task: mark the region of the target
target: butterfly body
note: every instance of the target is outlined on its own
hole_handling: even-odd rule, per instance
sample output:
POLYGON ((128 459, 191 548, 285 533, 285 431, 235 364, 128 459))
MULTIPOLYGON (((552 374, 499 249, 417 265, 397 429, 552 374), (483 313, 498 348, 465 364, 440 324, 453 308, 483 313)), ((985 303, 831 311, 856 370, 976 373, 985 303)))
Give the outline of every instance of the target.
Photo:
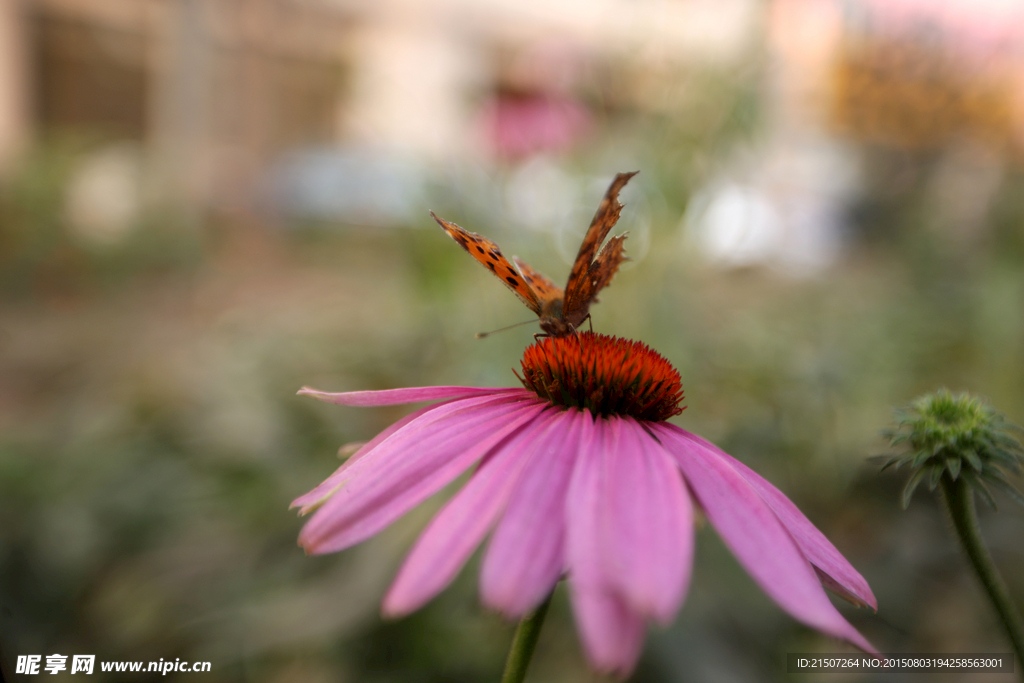
POLYGON ((538 316, 541 329, 546 336, 562 337, 574 334, 589 316, 589 306, 596 301, 597 292, 609 284, 622 262, 626 260, 623 245, 626 235, 613 237, 602 247, 605 239, 618 220, 622 207, 618 199, 619 191, 636 172, 618 174, 607 191, 583 240, 564 290, 518 258, 513 258, 514 265, 503 256, 498 245, 483 236, 470 232, 431 213, 433 217, 451 238, 460 244, 473 258, 486 267, 510 289, 532 311, 538 316))

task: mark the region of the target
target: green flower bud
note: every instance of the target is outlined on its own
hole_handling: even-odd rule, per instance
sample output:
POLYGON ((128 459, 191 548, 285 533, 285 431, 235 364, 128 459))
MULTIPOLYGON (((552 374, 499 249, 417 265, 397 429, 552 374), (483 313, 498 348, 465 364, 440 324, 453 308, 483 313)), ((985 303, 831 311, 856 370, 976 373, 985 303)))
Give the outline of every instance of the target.
POLYGON ((1023 505, 1024 497, 1007 479, 1006 472, 1021 473, 1024 454, 1020 443, 1010 432, 1021 428, 1009 422, 983 400, 966 393, 954 394, 945 389, 915 399, 908 407, 897 411, 897 427, 883 432, 891 441, 891 445, 904 448, 903 454, 889 458, 883 467, 908 465, 913 472, 902 493, 902 506, 906 508, 917 486, 925 480, 933 492, 944 476, 955 482, 962 478, 995 509, 995 502, 987 485, 1002 489, 1023 505))

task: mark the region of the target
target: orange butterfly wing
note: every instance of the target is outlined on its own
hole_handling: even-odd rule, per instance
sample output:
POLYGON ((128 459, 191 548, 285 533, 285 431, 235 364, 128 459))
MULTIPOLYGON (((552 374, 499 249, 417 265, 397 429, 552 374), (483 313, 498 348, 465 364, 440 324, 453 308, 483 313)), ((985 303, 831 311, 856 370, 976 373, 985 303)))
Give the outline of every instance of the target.
POLYGON ((622 262, 626 260, 623 244, 626 235, 613 237, 602 250, 601 245, 618 220, 623 206, 618 200, 618 193, 637 172, 618 173, 602 200, 582 243, 571 271, 565 290, 563 316, 574 327, 578 326, 586 317, 590 305, 595 299, 598 292, 609 284, 622 262))
POLYGON ((544 290, 552 286, 549 280, 527 266, 528 272, 519 273, 502 254, 497 244, 475 233, 470 232, 453 223, 443 220, 430 211, 434 219, 452 239, 459 243, 473 258, 486 267, 511 290, 535 315, 542 316, 542 300, 531 286, 530 279, 532 278, 538 288, 544 290))
POLYGON ((544 317, 560 313, 563 300, 563 290, 548 278, 532 268, 522 260, 517 257, 513 257, 513 261, 526 281, 538 298, 541 309, 540 316, 544 317))

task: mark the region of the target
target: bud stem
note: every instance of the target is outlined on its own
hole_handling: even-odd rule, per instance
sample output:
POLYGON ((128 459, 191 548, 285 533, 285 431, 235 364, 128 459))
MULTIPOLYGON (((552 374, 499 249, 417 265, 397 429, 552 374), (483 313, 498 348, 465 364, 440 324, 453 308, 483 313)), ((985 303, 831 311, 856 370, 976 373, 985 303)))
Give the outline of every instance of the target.
POLYGON ((984 588, 1000 617, 1011 640, 1019 662, 1024 663, 1024 627, 1020 615, 1011 599, 1006 585, 992 561, 991 556, 981 537, 975 510, 973 490, 963 477, 954 480, 946 474, 941 479, 946 506, 960 540, 984 588))
POLYGON ((523 617, 516 630, 506 663, 501 683, 521 683, 525 679, 526 671, 531 659, 537 643, 542 625, 551 602, 553 591, 533 612, 523 617))

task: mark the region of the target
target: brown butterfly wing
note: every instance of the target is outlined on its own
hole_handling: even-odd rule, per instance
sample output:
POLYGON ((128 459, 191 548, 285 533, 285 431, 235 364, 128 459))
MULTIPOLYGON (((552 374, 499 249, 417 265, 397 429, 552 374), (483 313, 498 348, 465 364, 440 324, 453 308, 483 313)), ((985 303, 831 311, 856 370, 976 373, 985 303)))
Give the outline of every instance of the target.
POLYGON ((574 326, 581 322, 599 290, 608 285, 622 262, 626 260, 623 247, 624 235, 614 238, 601 251, 601 245, 618 220, 623 206, 618 200, 618 193, 637 172, 618 173, 604 196, 580 247, 565 289, 563 315, 574 326))
POLYGON ((629 260, 624 253, 624 242, 627 236, 624 234, 610 239, 601 251, 588 270, 588 276, 592 283, 592 289, 587 302, 597 301, 596 294, 610 283, 622 262, 629 260))
POLYGON ((513 257, 513 261, 516 266, 538 298, 541 306, 541 315, 550 315, 556 310, 560 311, 564 295, 563 290, 548 278, 532 268, 518 257, 513 257))
MULTIPOLYGON (((443 220, 431 212, 431 215, 450 237, 461 245, 473 258, 486 267, 512 291, 532 311, 539 316, 542 314, 542 302, 525 278, 525 273, 521 275, 502 254, 497 244, 475 233, 470 232, 453 223, 443 220)), ((534 275, 538 275, 531 270, 534 275)))

